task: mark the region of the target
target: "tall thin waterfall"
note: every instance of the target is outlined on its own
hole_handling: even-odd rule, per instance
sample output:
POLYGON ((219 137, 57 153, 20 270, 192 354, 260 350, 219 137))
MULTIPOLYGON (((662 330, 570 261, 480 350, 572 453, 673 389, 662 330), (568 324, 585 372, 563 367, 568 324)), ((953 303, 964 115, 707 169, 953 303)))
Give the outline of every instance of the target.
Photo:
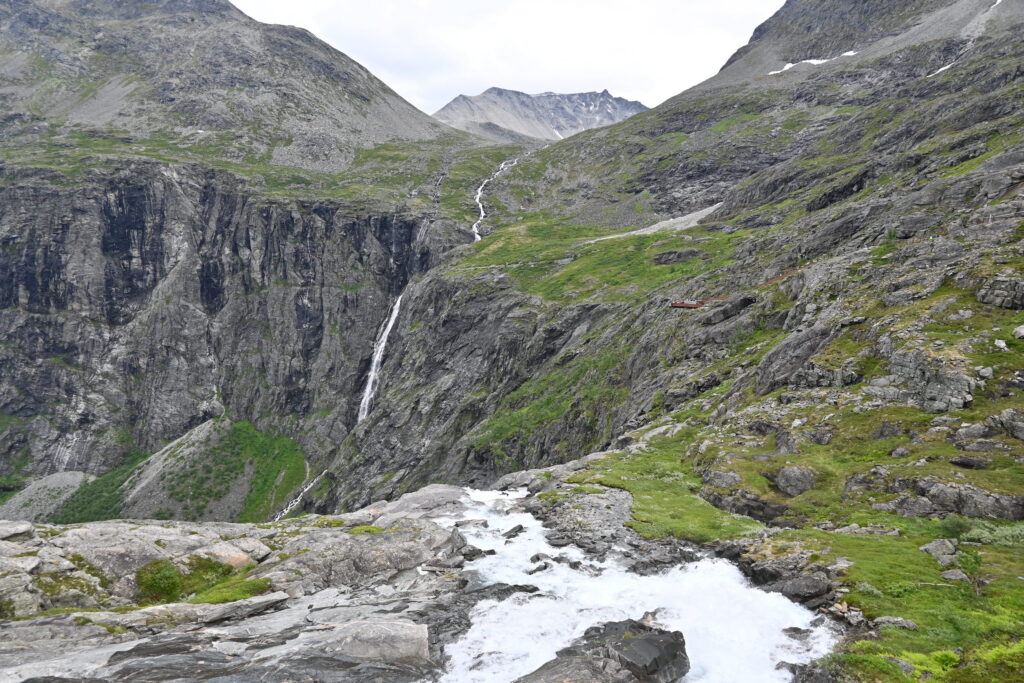
POLYGON ((380 371, 388 339, 398 316, 403 295, 398 297, 393 305, 389 317, 379 332, 374 347, 370 369, 358 413, 357 422, 364 420, 368 414, 377 389, 380 371))

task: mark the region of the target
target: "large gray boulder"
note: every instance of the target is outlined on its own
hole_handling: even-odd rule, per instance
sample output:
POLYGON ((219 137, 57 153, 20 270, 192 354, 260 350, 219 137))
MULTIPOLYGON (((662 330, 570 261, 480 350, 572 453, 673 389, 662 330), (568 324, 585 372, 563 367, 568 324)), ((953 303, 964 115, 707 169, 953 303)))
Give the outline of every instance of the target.
POLYGON ((817 475, 814 470, 803 466, 787 466, 778 471, 775 476, 775 485, 780 491, 789 496, 796 496, 801 494, 814 487, 817 482, 817 475))
POLYGON ((559 651, 556 658, 531 674, 518 679, 518 683, 557 683, 569 680, 584 680, 665 683, 677 681, 689 672, 690 666, 683 634, 677 631, 667 631, 632 619, 618 622, 610 622, 590 628, 570 646, 559 651), (577 677, 587 674, 597 678, 577 677))

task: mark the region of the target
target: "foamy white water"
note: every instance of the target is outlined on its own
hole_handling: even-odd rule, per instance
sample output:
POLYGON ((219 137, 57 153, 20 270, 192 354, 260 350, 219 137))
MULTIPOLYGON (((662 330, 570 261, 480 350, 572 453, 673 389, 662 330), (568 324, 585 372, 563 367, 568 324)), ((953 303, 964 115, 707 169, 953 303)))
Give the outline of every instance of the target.
POLYGON ((303 487, 299 493, 273 518, 273 521, 280 521, 289 515, 301 502, 305 496, 320 480, 327 472, 326 470, 315 477, 303 487))
POLYGON ((479 186, 475 198, 479 211, 479 219, 472 225, 471 229, 474 236, 474 241, 480 241, 482 238, 479 232, 479 227, 487 216, 482 201, 483 194, 487 185, 497 178, 503 171, 516 165, 519 158, 503 161, 497 170, 479 186))
POLYGON ((388 339, 399 314, 403 294, 396 299, 386 322, 381 328, 376 339, 372 356, 370 368, 357 416, 357 422, 364 420, 368 415, 378 385, 379 375, 388 339))
POLYGON ((445 648, 451 664, 443 679, 445 683, 505 683, 536 670, 591 626, 610 621, 642 618, 646 612, 657 610, 660 626, 683 632, 692 667, 684 683, 785 682, 791 675, 775 668, 779 662, 806 663, 828 653, 836 639, 826 624, 815 622, 815 614, 777 594, 766 593, 753 587, 734 566, 723 560, 704 560, 654 576, 641 576, 628 572, 615 562, 593 562, 575 547, 555 548, 547 543, 541 523, 529 514, 504 512, 522 493, 507 495, 496 492, 468 491, 472 504, 463 519, 487 519, 490 528, 462 528, 469 542, 481 548, 496 550, 496 554, 470 563, 466 568, 477 571, 483 583, 529 584, 541 589, 535 594, 517 594, 504 601, 483 601, 471 612, 472 627, 463 638, 445 648), (536 552, 583 561, 580 571, 556 562, 550 570, 531 575, 525 573, 536 565, 529 560, 536 552), (788 626, 812 630, 802 643, 782 633, 788 626), (527 530, 507 544, 501 534, 519 523, 527 530))

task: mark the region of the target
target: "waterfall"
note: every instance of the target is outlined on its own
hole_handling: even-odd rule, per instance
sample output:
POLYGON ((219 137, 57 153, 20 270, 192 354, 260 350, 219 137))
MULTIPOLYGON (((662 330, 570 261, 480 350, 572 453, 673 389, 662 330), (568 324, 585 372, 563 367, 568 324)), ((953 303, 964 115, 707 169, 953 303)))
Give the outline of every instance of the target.
POLYGON ((471 229, 474 236, 474 241, 481 241, 481 236, 479 232, 479 227, 486 217, 486 213, 482 201, 483 194, 487 185, 498 177, 503 171, 516 165, 519 158, 503 161, 498 169, 480 185, 475 196, 475 200, 479 209, 479 219, 473 224, 471 229))
POLYGON ((289 502, 273 519, 275 522, 283 519, 295 509, 301 502, 304 497, 319 481, 326 473, 326 470, 318 475, 302 488, 298 495, 289 502))
POLYGON ((391 310, 389 317, 379 332, 374 347, 370 369, 358 413, 357 422, 361 422, 367 417, 377 388, 380 370, 383 360, 385 350, 389 336, 397 319, 402 299, 404 293, 396 299, 391 310))

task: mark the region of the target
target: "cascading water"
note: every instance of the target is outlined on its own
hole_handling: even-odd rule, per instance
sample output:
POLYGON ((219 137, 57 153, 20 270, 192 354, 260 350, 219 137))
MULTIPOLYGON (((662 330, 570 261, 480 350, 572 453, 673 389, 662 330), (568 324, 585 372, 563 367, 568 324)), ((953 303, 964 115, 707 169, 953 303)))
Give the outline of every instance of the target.
POLYGON ((305 496, 320 480, 327 472, 323 471, 302 488, 298 495, 289 502, 273 519, 274 522, 279 521, 287 517, 293 510, 297 508, 305 496))
POLYGON ((404 293, 394 301, 389 317, 378 333, 372 356, 371 365, 364 391, 358 411, 357 422, 361 422, 367 417, 374 398, 378 383, 379 375, 388 339, 398 316, 404 293))
POLYGON ((485 209, 482 200, 483 194, 487 185, 497 178, 501 173, 517 164, 519 160, 519 158, 503 161, 497 170, 479 186, 475 198, 479 211, 479 219, 473 224, 471 229, 474 236, 474 241, 479 241, 482 239, 478 229, 486 217, 485 209))
POLYGON ((775 668, 781 662, 804 664, 827 654, 837 639, 822 618, 781 596, 754 588, 733 565, 723 560, 704 560, 646 577, 627 571, 614 561, 595 562, 573 546, 555 548, 547 542, 542 524, 530 514, 508 510, 525 494, 469 490, 469 508, 459 518, 485 520, 488 526, 468 525, 461 528, 469 543, 494 554, 467 565, 480 584, 534 585, 540 590, 535 593, 518 593, 503 601, 484 600, 473 609, 471 630, 445 650, 450 662, 441 683, 494 683, 510 681, 538 669, 592 625, 631 618, 638 619, 655 610, 658 626, 683 632, 692 667, 684 683, 788 682, 791 673, 775 668), (531 560, 537 552, 565 561, 551 561, 548 570, 536 571, 537 563, 531 560), (509 541, 501 533, 519 523, 526 530, 509 541))

